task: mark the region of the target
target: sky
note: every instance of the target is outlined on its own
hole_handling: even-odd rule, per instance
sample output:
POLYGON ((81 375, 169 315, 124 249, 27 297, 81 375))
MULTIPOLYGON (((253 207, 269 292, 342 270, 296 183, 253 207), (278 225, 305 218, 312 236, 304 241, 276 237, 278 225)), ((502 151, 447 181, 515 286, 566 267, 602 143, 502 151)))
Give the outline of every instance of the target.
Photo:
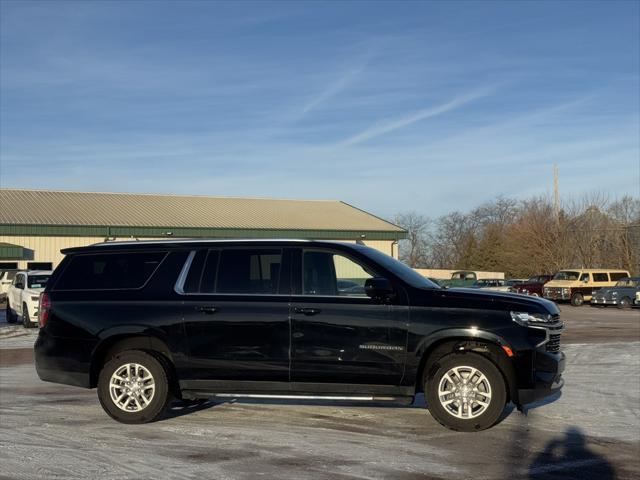
POLYGON ((640 196, 640 1, 605 2, 346 2, 70 1, 0 1, 0 187, 310 199, 339 199, 389 219, 397 212, 416 211, 434 217, 456 210, 468 210, 497 196, 521 198, 552 193, 554 164, 558 165, 561 197, 565 200, 596 191, 617 198, 625 194, 640 196))

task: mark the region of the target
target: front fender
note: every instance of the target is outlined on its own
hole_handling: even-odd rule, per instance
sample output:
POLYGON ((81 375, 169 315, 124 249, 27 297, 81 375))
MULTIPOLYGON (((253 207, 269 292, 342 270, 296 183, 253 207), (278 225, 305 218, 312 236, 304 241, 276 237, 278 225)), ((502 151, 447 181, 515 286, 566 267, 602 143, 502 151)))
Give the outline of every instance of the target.
POLYGON ((470 340, 482 340, 496 344, 501 347, 504 346, 509 346, 508 342, 502 337, 492 332, 476 328, 447 328, 436 331, 425 337, 418 342, 415 351, 416 358, 422 358, 426 352, 430 350, 432 346, 445 340, 465 339, 470 340))
MULTIPOLYGON (((517 399, 517 379, 515 366, 512 361, 501 347, 511 347, 504 338, 494 333, 476 328, 446 328, 435 332, 423 338, 417 345, 416 352, 415 369, 408 370, 408 382, 412 376, 415 382, 416 391, 421 391, 429 357, 433 354, 440 357, 437 351, 440 347, 451 348, 450 342, 454 342, 456 350, 460 349, 479 353, 489 357, 495 363, 505 379, 510 399, 517 399)), ((449 354, 452 350, 443 350, 440 354, 449 354)))

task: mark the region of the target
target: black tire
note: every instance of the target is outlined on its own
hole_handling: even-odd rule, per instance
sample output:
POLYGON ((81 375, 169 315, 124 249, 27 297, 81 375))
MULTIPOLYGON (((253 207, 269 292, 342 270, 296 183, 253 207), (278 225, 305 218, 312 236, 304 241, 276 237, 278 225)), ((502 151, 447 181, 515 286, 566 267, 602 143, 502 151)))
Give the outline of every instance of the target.
POLYGON ((430 369, 431 373, 426 380, 425 391, 427 406, 432 416, 442 425, 452 430, 469 432, 480 431, 491 427, 499 421, 505 408, 507 399, 507 388, 504 378, 499 370, 492 361, 478 354, 469 352, 446 355, 441 359, 430 369), (483 412, 473 418, 458 418, 441 404, 438 394, 439 385, 446 373, 453 368, 462 366, 475 368, 484 375, 490 385, 491 397, 488 405, 483 412))
POLYGON ((131 424, 136 424, 152 422, 162 418, 171 399, 168 376, 167 372, 160 361, 150 354, 142 351, 134 350, 128 350, 118 354, 105 364, 100 373, 98 383, 98 397, 102 407, 109 416, 122 423, 131 424), (147 405, 139 411, 126 411, 120 408, 113 400, 110 393, 110 381, 115 372, 128 364, 136 364, 145 368, 151 375, 155 385, 155 390, 153 396, 147 405))
POLYGON ((579 306, 583 305, 584 301, 584 296, 580 293, 576 293, 572 295, 571 300, 571 305, 574 306, 579 306))
POLYGON ((26 328, 30 328, 34 326, 36 326, 31 322, 30 318, 27 305, 23 303, 22 312, 22 319, 23 327, 26 328))
POLYGON ((632 304, 631 298, 627 297, 623 297, 617 305, 619 309, 624 309, 631 308, 632 304))
POLYGON ((16 323, 16 316, 12 309, 11 308, 9 303, 7 300, 6 313, 6 321, 11 324, 16 323))

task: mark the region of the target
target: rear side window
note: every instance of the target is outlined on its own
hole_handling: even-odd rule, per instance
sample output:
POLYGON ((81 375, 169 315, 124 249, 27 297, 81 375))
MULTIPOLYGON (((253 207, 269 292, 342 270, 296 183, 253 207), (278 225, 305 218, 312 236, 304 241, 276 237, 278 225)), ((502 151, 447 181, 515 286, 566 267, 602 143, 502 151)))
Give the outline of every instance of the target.
POLYGON ((31 288, 44 288, 46 284, 49 279, 50 275, 29 275, 28 278, 28 287, 31 288))
POLYGON ((628 277, 627 273, 625 272, 612 272, 608 274, 610 275, 611 281, 615 281, 628 277))
POLYGON ((596 282, 607 282, 609 281, 607 273, 593 273, 593 281, 596 282))
POLYGON ((90 290, 113 289, 134 289, 141 288, 146 283, 165 257, 167 252, 131 252, 127 253, 110 253, 90 255, 78 255, 73 257, 67 267, 65 268, 55 286, 55 290, 90 290))
MULTIPOLYGON (((221 251, 219 262, 215 293, 258 294, 277 294, 282 260, 282 254, 280 250, 261 250, 230 249, 221 251)), ((213 262, 207 262, 203 275, 202 284, 203 290, 209 286, 214 271, 213 262)))

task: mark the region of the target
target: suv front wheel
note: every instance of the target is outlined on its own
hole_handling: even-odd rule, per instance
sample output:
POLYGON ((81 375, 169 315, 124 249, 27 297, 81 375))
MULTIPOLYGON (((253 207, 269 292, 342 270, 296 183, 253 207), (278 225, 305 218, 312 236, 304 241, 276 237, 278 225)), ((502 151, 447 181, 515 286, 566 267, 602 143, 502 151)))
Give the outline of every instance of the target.
POLYGON ((106 363, 101 371, 98 382, 98 395, 100 403, 107 414, 119 422, 131 424, 147 423, 161 418, 170 400, 169 384, 166 370, 155 357, 145 352, 136 350, 131 350, 120 353, 106 363))
POLYGON ((474 353, 457 353, 448 355, 439 360, 437 365, 431 370, 432 374, 427 378, 425 388, 428 409, 433 417, 444 426, 453 430, 462 431, 478 431, 486 429, 498 422, 506 405, 506 385, 501 373, 492 361, 482 356, 474 353))

